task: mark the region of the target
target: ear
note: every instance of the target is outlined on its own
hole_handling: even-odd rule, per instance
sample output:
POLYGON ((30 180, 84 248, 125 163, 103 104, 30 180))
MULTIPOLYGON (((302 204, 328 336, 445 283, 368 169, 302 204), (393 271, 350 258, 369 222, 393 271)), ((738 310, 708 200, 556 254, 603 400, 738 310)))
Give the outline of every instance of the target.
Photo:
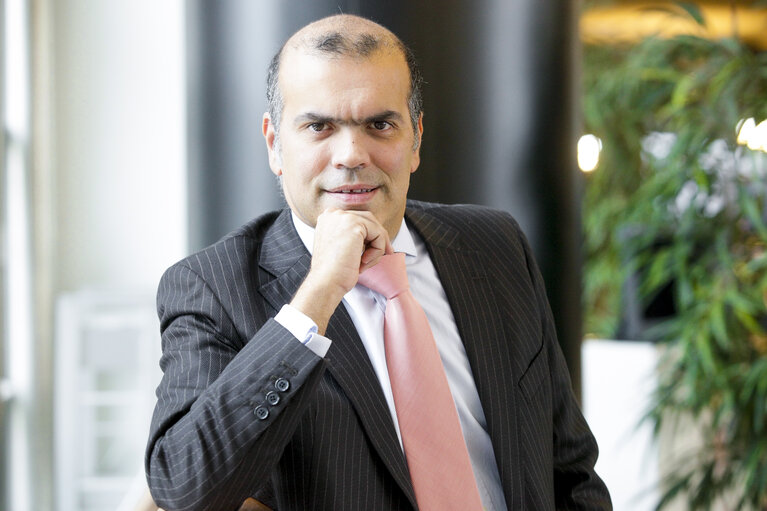
POLYGON ((423 128, 423 111, 419 117, 417 128, 417 132, 415 135, 417 138, 418 143, 414 151, 413 157, 411 161, 411 167, 410 172, 413 173, 416 171, 420 163, 420 151, 422 142, 423 128))
POLYGON ((266 143, 268 153, 269 163, 271 170, 276 176, 282 175, 281 160, 279 153, 279 147, 275 145, 276 136, 277 136, 274 125, 271 120, 269 113, 265 112, 263 116, 262 126, 262 130, 266 143))

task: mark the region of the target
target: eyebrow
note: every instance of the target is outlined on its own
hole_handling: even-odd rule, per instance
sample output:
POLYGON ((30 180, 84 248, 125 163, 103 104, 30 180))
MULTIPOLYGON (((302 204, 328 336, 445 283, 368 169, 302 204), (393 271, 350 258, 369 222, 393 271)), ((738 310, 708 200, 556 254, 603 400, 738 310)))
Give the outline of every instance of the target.
POLYGON ((364 125, 379 121, 387 121, 392 120, 402 122, 403 118, 398 112, 391 110, 387 110, 372 115, 360 121, 342 119, 313 112, 307 112, 296 117, 294 122, 296 126, 309 122, 312 123, 316 122, 321 123, 330 123, 340 125, 364 125))

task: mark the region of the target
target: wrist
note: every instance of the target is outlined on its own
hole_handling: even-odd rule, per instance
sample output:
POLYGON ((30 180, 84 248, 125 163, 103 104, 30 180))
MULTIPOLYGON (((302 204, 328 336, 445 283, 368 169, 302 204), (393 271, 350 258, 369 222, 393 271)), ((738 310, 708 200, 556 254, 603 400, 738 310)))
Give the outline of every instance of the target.
POLYGON ((304 281, 289 304, 313 320, 316 324, 320 335, 324 335, 330 318, 341 301, 346 292, 341 286, 321 282, 312 277, 310 273, 304 281))

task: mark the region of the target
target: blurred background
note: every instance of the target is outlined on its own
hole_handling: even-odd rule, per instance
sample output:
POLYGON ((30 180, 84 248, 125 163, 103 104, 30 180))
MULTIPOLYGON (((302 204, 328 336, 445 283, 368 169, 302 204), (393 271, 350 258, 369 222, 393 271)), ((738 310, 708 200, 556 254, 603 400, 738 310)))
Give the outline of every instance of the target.
POLYGON ((412 180, 411 198, 485 204, 512 212, 526 231, 542 269, 573 383, 602 450, 597 467, 611 490, 616 510, 684 509, 767 509, 767 6, 762 1, 646 2, 523 0, 440 1, 206 0, 0 0, 0 111, 4 135, 0 141, 0 348, 0 508, 12 511, 137 510, 144 498, 143 453, 159 372, 160 341, 153 296, 163 269, 259 214, 283 205, 268 164, 261 130, 267 62, 291 33, 310 21, 339 11, 367 16, 389 27, 416 51, 426 80, 422 165, 412 180))

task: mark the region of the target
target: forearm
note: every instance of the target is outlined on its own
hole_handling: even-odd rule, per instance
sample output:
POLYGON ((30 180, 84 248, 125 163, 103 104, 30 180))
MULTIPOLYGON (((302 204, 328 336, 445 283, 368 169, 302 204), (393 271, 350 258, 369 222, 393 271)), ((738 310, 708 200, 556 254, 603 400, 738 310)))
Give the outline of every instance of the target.
MULTIPOLYGON (((203 389, 194 388, 193 380, 194 372, 187 363, 182 367, 171 361, 165 369, 166 375, 158 391, 158 402, 147 453, 147 477, 154 499, 163 507, 170 509, 234 509, 262 482, 266 481, 309 402, 324 367, 322 361, 273 321, 269 321, 229 364, 213 383, 203 389), (197 394, 196 398, 187 410, 178 395, 197 394), (265 397, 271 391, 279 397, 279 402, 272 406, 265 397), (280 379, 288 383, 288 389, 281 390, 274 384, 280 379)), ((170 355, 169 360, 182 360, 181 351, 178 357, 170 355)))
POLYGON ((151 491, 158 504, 167 509, 234 509, 267 479, 292 433, 296 422, 313 396, 317 380, 324 367, 323 361, 274 320, 266 318, 250 339, 242 338, 239 330, 231 320, 232 313, 223 306, 213 288, 195 271, 183 263, 168 270, 161 281, 158 293, 158 306, 163 346, 161 365, 164 374, 157 392, 157 401, 146 452, 146 472, 151 491), (275 392, 280 401, 271 405, 266 397, 269 392, 275 392), (275 388, 275 382, 281 378, 288 382, 288 387, 275 388))

